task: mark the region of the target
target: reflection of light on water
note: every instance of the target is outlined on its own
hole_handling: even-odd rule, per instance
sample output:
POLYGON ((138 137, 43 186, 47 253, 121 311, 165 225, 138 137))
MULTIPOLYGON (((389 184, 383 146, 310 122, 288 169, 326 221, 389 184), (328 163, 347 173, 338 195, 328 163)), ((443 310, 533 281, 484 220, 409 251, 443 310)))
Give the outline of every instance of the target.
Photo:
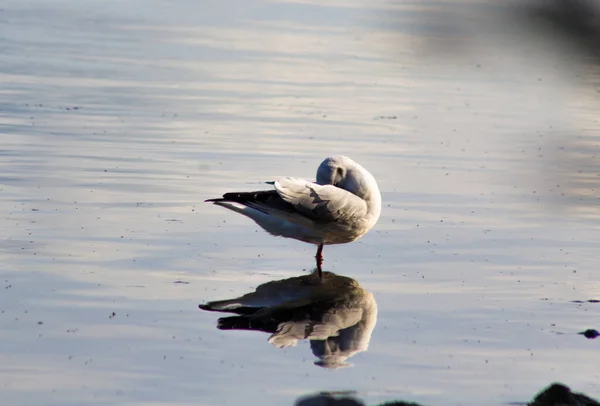
POLYGON ((254 330, 272 333, 268 341, 277 348, 295 347, 299 340, 309 340, 313 354, 319 358, 314 364, 329 369, 335 369, 350 366, 347 359, 360 352, 367 350, 377 319, 377 304, 372 294, 361 287, 356 280, 328 272, 324 273, 322 282, 314 272, 310 275, 277 280, 259 285, 255 291, 233 299, 213 301, 199 306, 204 310, 233 313, 239 315, 219 318, 217 327, 222 330, 254 330))

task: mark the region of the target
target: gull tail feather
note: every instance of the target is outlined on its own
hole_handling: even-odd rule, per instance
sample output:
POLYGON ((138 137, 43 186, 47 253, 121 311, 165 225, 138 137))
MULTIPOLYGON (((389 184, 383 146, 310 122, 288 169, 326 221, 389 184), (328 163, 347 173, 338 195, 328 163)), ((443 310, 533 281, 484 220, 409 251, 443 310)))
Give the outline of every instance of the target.
POLYGON ((210 302, 198 306, 201 310, 219 312, 232 313, 240 315, 248 315, 256 313, 258 309, 250 306, 246 306, 242 303, 240 303, 236 298, 231 300, 226 300, 210 302))
POLYGON ((218 311, 225 312, 234 310, 243 306, 238 299, 233 299, 231 300, 226 300, 214 301, 199 305, 199 309, 210 311, 218 311))
POLYGON ((250 321, 247 317, 239 316, 230 316, 232 317, 219 318, 217 324, 217 328, 221 330, 252 330, 250 321))
POLYGON ((233 211, 244 215, 251 218, 256 221, 256 214, 251 212, 247 207, 242 205, 241 203, 235 202, 225 198, 218 198, 214 199, 209 199, 204 202, 212 203, 219 206, 224 207, 233 211))

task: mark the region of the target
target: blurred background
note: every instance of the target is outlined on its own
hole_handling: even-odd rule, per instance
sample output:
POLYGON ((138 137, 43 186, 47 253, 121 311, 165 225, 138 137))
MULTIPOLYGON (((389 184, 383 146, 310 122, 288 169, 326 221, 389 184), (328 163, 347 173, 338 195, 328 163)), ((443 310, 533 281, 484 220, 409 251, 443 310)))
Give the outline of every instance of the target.
POLYGON ((599 228, 599 2, 578 0, 464 1, 263 0, 191 1, 4 0, 0 6, 0 213, 2 280, 0 292, 0 392, 10 405, 291 404, 305 395, 350 391, 367 404, 399 399, 435 405, 473 405, 524 402, 552 381, 560 381, 598 398, 600 375, 590 356, 599 344, 576 333, 598 325, 598 300, 599 228), (305 274, 313 264, 314 246, 268 236, 247 219, 201 202, 228 191, 260 189, 263 182, 283 176, 314 178, 317 165, 330 154, 346 154, 367 168, 379 182, 385 206, 377 226, 357 243, 325 248, 325 269, 354 279, 377 300, 378 314, 367 349, 347 360, 355 366, 332 371, 317 367, 307 340, 289 349, 274 349, 260 333, 217 331, 215 314, 198 311, 197 304, 239 296, 267 282, 305 274))

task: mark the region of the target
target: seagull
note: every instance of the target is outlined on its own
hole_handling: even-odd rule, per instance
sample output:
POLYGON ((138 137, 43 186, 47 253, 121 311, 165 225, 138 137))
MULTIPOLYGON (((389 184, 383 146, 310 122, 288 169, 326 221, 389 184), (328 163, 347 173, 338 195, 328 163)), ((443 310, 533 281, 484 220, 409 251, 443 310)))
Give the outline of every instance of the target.
POLYGON ((209 199, 205 201, 221 206, 246 216, 253 220, 266 231, 275 236, 290 238, 317 245, 316 262, 319 279, 323 278, 322 266, 323 258, 322 253, 324 245, 339 244, 352 242, 366 234, 378 221, 381 211, 381 194, 375 178, 363 167, 348 157, 340 155, 334 155, 325 159, 318 168, 315 182, 293 177, 285 177, 269 184, 274 184, 274 190, 225 193, 222 198, 209 199))

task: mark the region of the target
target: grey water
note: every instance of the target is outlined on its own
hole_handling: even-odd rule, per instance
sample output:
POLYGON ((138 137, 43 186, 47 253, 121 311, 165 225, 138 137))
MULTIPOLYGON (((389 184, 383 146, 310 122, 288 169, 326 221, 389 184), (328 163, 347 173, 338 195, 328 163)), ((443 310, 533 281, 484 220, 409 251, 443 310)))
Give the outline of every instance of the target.
MULTIPOLYGON (((238 1, 6 1, 0 7, 0 395, 10 405, 284 405, 318 392, 350 392, 369 404, 398 399, 434 405, 497 405, 528 400, 549 382, 560 381, 594 397, 600 396, 600 373, 594 360, 599 344, 576 333, 599 326, 600 305, 586 301, 600 298, 600 199, 598 69, 594 64, 571 64, 578 55, 562 55, 551 40, 499 30, 481 36, 481 26, 438 13, 444 2, 265 0, 238 1), (355 243, 324 247, 325 270, 354 279, 377 300, 377 319, 366 350, 349 357, 350 368, 320 368, 307 339, 283 350, 270 344, 266 332, 217 330, 217 315, 198 309, 198 304, 241 296, 265 283, 308 274, 313 268, 315 246, 270 236, 245 217, 202 202, 232 190, 254 190, 281 176, 314 178, 317 165, 330 154, 345 154, 366 167, 378 180, 385 206, 376 228, 355 243)), ((460 14, 473 3, 464 1, 456 8, 460 14)))

